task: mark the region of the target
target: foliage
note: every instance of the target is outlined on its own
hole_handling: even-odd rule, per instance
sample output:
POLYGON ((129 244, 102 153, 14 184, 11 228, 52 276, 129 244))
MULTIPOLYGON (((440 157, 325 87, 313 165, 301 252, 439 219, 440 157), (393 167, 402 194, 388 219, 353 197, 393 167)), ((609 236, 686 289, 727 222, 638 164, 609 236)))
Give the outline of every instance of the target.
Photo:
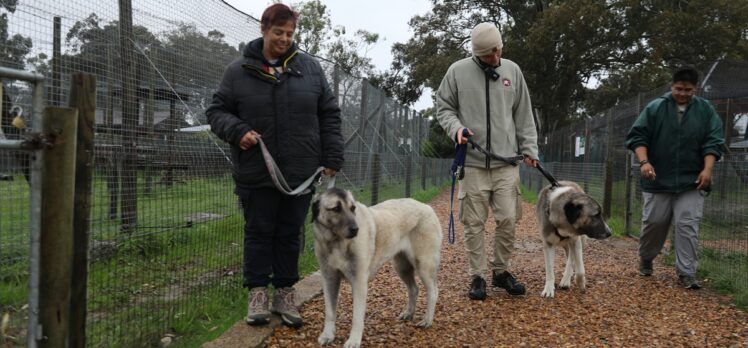
POLYGON ((425 15, 413 17, 409 23, 415 34, 409 41, 393 45, 394 60, 390 70, 384 74, 386 85, 398 84, 400 88, 388 87, 403 101, 415 100, 421 91, 413 86, 425 86, 436 90, 449 65, 470 54, 470 31, 475 24, 484 21, 496 23, 502 33, 504 44, 503 56, 518 63, 522 69, 529 86, 534 106, 538 109, 546 132, 567 123, 581 114, 594 114, 642 89, 649 90, 667 81, 670 69, 682 63, 689 63, 702 67, 719 58, 748 60, 748 37, 747 33, 748 3, 723 0, 676 1, 666 0, 634 1, 630 0, 598 1, 591 0, 565 1, 510 1, 466 0, 446 1, 434 0, 433 10, 425 15))
POLYGON ((362 77, 374 75, 374 67, 370 57, 367 57, 368 52, 379 40, 379 35, 365 30, 357 30, 352 37, 347 36, 346 28, 342 26, 333 26, 329 11, 326 6, 319 0, 313 0, 294 4, 292 7, 298 9, 300 15, 295 34, 295 40, 300 48, 311 54, 322 56, 336 64, 344 71, 352 75, 362 77))
POLYGON ((332 37, 332 24, 329 11, 326 5, 322 4, 320 0, 314 0, 295 4, 291 7, 298 9, 300 15, 297 24, 295 37, 295 41, 301 49, 312 55, 317 55, 321 53, 327 43, 332 37))
POLYGON ((427 119, 431 119, 429 129, 428 138, 423 142, 422 149, 423 147, 422 155, 427 157, 450 158, 454 157, 455 151, 455 142, 450 139, 438 122, 438 120, 434 117, 436 109, 432 107, 424 111, 423 117, 427 119))
POLYGON ((0 3, 0 28, 0 61, 4 67, 18 69, 24 69, 24 58, 31 50, 32 46, 32 42, 31 38, 16 34, 9 37, 8 26, 8 13, 14 13, 16 9, 17 0, 5 0, 0 3))

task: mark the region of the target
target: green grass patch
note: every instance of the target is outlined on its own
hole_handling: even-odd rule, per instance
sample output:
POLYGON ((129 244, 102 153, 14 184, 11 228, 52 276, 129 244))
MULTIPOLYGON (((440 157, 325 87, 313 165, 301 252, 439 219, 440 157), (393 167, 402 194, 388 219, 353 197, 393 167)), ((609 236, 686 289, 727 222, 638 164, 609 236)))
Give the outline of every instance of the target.
POLYGON ((521 196, 524 201, 533 204, 537 204, 537 195, 534 193, 523 184, 520 185, 521 196))
MULTIPOLYGON (((720 294, 729 295, 736 306, 744 310, 748 310, 748 283, 745 276, 748 272, 748 255, 739 253, 729 252, 722 252, 708 248, 701 248, 699 252, 699 267, 697 273, 697 278, 705 280, 701 284, 712 291, 720 294)), ((663 256, 663 263, 672 267, 675 267, 675 254, 673 249, 663 256)))

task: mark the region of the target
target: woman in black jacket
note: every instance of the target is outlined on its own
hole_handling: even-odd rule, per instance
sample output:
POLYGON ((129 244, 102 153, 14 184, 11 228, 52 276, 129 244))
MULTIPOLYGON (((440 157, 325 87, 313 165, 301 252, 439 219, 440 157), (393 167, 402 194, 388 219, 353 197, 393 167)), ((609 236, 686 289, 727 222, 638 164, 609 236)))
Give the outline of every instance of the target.
POLYGON ((343 141, 341 131, 340 109, 318 61, 312 57, 298 50, 293 40, 298 14, 284 4, 273 4, 265 10, 261 19, 262 37, 252 41, 246 46, 242 57, 227 66, 220 86, 206 112, 212 131, 231 146, 235 192, 240 197, 244 211, 244 284, 249 290, 247 324, 262 325, 269 323, 267 286, 272 284, 275 290, 271 309, 280 315, 286 325, 296 327, 302 326, 302 320, 294 303, 293 285, 299 280, 298 259, 300 248, 299 232, 309 207, 311 193, 294 196, 285 195, 274 186, 257 141, 261 138, 290 186, 295 188, 322 166, 326 175, 333 176, 343 166, 343 141))

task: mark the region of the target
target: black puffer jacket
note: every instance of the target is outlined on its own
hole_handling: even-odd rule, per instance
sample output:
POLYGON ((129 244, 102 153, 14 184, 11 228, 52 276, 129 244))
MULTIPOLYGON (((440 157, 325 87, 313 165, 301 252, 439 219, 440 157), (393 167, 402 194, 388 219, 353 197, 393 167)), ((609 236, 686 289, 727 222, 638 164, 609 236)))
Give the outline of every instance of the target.
POLYGON ((234 177, 238 191, 263 187, 274 187, 263 159, 259 144, 243 152, 239 146, 240 139, 249 131, 253 130, 260 134, 291 188, 296 187, 312 174, 320 166, 340 170, 343 164, 343 141, 341 131, 340 109, 318 61, 305 53, 298 51, 295 44, 279 61, 285 72, 275 77, 265 68, 268 64, 262 55, 263 39, 259 38, 246 45, 243 56, 226 67, 221 84, 206 112, 212 130, 217 136, 231 145, 232 160, 234 164, 234 177))

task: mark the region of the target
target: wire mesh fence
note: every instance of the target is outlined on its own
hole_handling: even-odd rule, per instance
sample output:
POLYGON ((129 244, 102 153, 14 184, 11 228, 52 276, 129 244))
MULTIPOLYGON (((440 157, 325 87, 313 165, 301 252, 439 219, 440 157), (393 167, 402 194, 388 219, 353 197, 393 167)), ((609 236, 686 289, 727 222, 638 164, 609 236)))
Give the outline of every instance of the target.
MULTIPOLYGON (((701 260, 702 267, 710 271, 713 276, 734 284, 733 288, 748 288, 748 205, 748 132, 748 80, 739 77, 748 75, 748 63, 720 62, 708 69, 704 83, 700 87, 699 95, 710 100, 723 121, 727 151, 723 158, 715 166, 713 173, 713 186, 711 194, 705 201, 700 234, 701 260)), ((642 202, 638 165, 624 145, 625 136, 642 109, 652 100, 664 94, 670 88, 662 87, 622 102, 599 116, 581 121, 553 131, 541 143, 541 152, 546 163, 545 167, 559 180, 570 180, 578 182, 586 191, 601 202, 610 201, 611 225, 634 236, 639 236, 641 225, 642 202), (605 197, 606 177, 610 182, 610 197, 605 197), (606 162, 610 167, 610 171, 606 171, 606 162)), ((522 183, 528 189, 536 193, 548 183, 539 172, 522 168, 522 183)))
MULTIPOLYGON (((228 146, 209 132, 204 111, 220 81, 224 66, 240 56, 245 44, 260 35, 259 22, 218 0, 154 1, 97 1, 22 0, 0 2, 0 65, 42 73, 47 77, 46 105, 65 105, 70 93, 70 73, 85 72, 96 76, 96 109, 93 188, 90 222, 87 333, 88 346, 139 346, 155 344, 160 338, 196 321, 210 325, 204 314, 210 306, 243 306, 244 295, 241 290, 242 218, 233 189, 228 146)), ((342 108, 346 163, 338 178, 337 185, 351 190, 369 203, 414 194, 442 184, 448 179, 449 161, 422 156, 421 142, 427 137, 428 123, 420 114, 394 101, 359 77, 351 76, 323 59, 322 66, 342 108)), ((28 284, 28 186, 24 177, 28 163, 21 153, 0 150, 0 314, 9 318, 0 345, 23 345, 26 339, 28 284)), ((30 90, 23 83, 4 80, 2 129, 19 137, 24 131, 10 124, 13 118, 31 106, 30 90)))

